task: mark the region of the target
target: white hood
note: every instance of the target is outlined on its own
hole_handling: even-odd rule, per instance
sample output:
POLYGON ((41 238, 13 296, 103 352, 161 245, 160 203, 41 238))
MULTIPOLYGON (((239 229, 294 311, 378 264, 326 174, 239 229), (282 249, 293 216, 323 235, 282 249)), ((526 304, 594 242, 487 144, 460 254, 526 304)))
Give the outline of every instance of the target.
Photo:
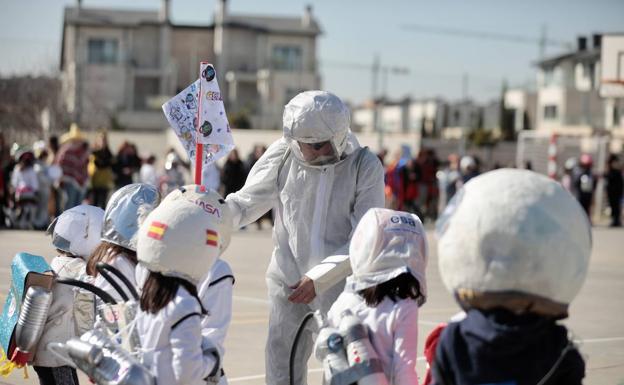
POLYGON ((518 292, 545 298, 560 304, 568 305, 579 291, 586 277, 592 242, 590 226, 586 215, 573 196, 558 183, 539 174, 527 170, 499 169, 476 177, 466 184, 453 199, 439 220, 437 226, 439 239, 438 246, 439 268, 444 283, 449 291, 456 293, 460 290, 467 290, 479 293, 491 293, 518 292))

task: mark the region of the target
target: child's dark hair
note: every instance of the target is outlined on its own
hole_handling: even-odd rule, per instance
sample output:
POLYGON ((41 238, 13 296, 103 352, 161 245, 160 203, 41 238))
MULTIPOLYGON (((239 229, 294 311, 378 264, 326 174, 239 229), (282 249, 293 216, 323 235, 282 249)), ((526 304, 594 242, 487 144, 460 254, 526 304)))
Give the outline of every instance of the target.
POLYGON ((102 262, 107 263, 111 262, 112 257, 114 257, 120 254, 124 254, 135 266, 138 262, 136 252, 118 245, 106 241, 102 241, 100 243, 89 257, 86 270, 87 274, 91 276, 97 276, 98 274, 96 267, 97 263, 102 262))
POLYGON ((385 297, 389 297, 394 303, 399 299, 408 299, 406 298, 416 299, 421 296, 419 281, 411 273, 406 272, 390 280, 369 288, 358 291, 358 294, 364 298, 366 303, 370 307, 375 307, 381 303, 385 297))
POLYGON ((174 299, 179 287, 182 286, 193 296, 197 297, 197 290, 196 286, 186 280, 180 278, 165 276, 160 273, 152 272, 151 271, 143 287, 140 299, 140 307, 142 311, 155 314, 163 308, 174 299))

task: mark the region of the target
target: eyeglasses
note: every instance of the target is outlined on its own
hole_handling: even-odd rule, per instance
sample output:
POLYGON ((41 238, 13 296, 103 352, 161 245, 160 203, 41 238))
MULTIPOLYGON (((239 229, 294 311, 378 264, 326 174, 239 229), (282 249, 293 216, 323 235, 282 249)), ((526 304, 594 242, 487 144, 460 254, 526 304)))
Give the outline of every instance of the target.
POLYGON ((329 141, 323 141, 325 142, 307 143, 300 143, 302 144, 309 147, 313 148, 316 151, 318 151, 329 143, 329 141))

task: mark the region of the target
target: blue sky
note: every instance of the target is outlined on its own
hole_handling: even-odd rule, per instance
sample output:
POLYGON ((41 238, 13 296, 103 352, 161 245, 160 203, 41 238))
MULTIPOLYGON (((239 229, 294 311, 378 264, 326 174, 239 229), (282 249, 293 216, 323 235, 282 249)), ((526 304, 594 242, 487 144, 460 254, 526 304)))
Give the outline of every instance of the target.
MULTIPOLYGON (((532 64, 538 57, 538 45, 422 33, 405 29, 403 25, 412 24, 538 37, 542 26, 546 26, 548 38, 575 43, 577 36, 600 32, 624 32, 624 0, 437 0, 433 1, 411 0, 374 1, 370 0, 228 0, 229 11, 233 13, 291 15, 301 15, 306 4, 311 4, 315 16, 325 32, 318 41, 320 69, 324 88, 356 103, 371 97, 372 89, 372 72, 357 67, 371 65, 375 54, 379 55, 382 65, 410 68, 409 75, 388 75, 385 91, 391 99, 405 96, 424 97, 442 96, 451 99, 462 96, 462 77, 468 75, 467 95, 482 101, 497 97, 504 78, 513 86, 534 82, 535 70, 532 64)), ((74 0, 3 0, 0 15, 0 75, 51 72, 58 70, 63 7, 74 4, 74 0)), ((172 0, 172 20, 179 23, 209 23, 212 19, 215 0, 172 0)), ((145 8, 157 9, 161 2, 157 0, 82 0, 85 7, 145 8)), ((562 52, 559 48, 547 47, 547 56, 562 52)))

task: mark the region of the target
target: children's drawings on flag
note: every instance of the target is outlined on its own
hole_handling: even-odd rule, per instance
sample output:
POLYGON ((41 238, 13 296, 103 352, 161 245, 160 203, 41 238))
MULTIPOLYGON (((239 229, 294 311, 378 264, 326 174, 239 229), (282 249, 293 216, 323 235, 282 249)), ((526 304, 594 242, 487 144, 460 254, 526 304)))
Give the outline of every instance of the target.
POLYGON ((217 79, 214 67, 207 63, 200 63, 200 78, 167 102, 162 107, 166 118, 184 147, 190 160, 194 163, 197 142, 204 144, 204 164, 209 164, 225 156, 234 148, 234 144, 217 79), (202 96, 200 101, 199 95, 200 88, 202 96))

